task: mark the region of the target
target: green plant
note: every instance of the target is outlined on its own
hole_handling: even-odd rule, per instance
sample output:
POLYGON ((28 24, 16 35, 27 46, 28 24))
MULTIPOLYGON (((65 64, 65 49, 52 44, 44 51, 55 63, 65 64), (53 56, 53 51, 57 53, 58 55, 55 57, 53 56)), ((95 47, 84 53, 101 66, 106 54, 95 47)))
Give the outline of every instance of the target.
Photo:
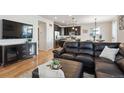
POLYGON ((59 60, 53 60, 52 65, 59 65, 60 64, 59 60))
POLYGON ((30 38, 28 38, 28 41, 32 41, 32 39, 30 38))

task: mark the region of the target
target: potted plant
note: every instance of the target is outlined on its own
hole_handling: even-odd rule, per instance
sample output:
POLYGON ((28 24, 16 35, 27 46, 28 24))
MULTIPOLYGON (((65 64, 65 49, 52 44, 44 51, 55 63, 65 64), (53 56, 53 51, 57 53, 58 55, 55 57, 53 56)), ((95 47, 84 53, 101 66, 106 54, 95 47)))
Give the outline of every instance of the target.
POLYGON ((33 40, 31 38, 27 38, 27 43, 31 42, 33 40))
POLYGON ((53 69, 59 69, 60 65, 60 64, 59 60, 54 59, 52 63, 53 64, 51 64, 53 69))

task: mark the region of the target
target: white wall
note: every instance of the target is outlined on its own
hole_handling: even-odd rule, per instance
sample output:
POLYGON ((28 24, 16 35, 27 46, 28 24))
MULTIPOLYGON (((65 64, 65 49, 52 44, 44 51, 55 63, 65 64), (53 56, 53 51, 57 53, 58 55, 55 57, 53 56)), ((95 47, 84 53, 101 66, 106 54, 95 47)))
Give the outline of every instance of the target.
POLYGON ((54 22, 47 19, 43 18, 40 16, 38 16, 38 20, 42 22, 45 22, 46 24, 46 49, 44 50, 48 50, 53 48, 54 46, 54 22))
MULTIPOLYGON (((47 45, 47 50, 53 48, 53 22, 41 17, 42 16, 32 15, 0 15, 0 21, 2 19, 6 19, 10 20, 24 23, 31 24, 33 25, 33 36, 32 41, 39 43, 38 42, 38 21, 42 21, 46 23, 47 25, 46 30, 47 28, 46 32, 47 30, 47 36, 46 34, 47 38, 47 42, 46 47, 47 45), (52 27, 48 25, 51 24, 52 24, 52 27)), ((1 26, 0 28, 1 30, 1 26)), ((0 34, 1 36, 1 32, 0 34)))
POLYGON ((118 30, 117 39, 118 42, 120 42, 124 43, 124 30, 118 30))
MULTIPOLYGON (((102 23, 97 23, 97 26, 100 27, 102 36, 102 39, 106 41, 107 42, 111 42, 112 40, 112 22, 104 22, 102 23)), ((89 36, 91 28, 94 28, 94 24, 88 24, 86 25, 82 25, 81 28, 81 37, 80 35, 82 41, 83 40, 90 40, 91 39, 92 41, 92 37, 89 36), (88 30, 88 33, 83 33, 84 28, 86 30, 88 30)))
POLYGON ((119 30, 119 15, 117 19, 118 23, 118 27, 117 36, 117 41, 120 42, 124 43, 124 30, 119 30))
MULTIPOLYGON (((112 40, 112 22, 104 22, 102 23, 97 23, 97 26, 100 27, 102 36, 102 39, 106 41, 107 42, 111 42, 112 40)), ((81 25, 81 35, 80 36, 76 36, 76 37, 81 39, 81 41, 92 40, 94 39, 90 36, 91 27, 92 28, 94 28, 95 25, 93 24, 83 24, 85 25, 81 25), (89 32, 86 33, 85 34, 83 30, 87 30, 89 32)), ((68 37, 63 35, 62 35, 62 37, 68 37)), ((63 34, 64 34, 64 33, 63 32, 63 34)))
POLYGON ((44 22, 39 21, 38 23, 39 31, 39 43, 38 41, 39 45, 39 50, 46 50, 46 23, 44 22))
POLYGON ((2 20, 0 20, 0 40, 2 37, 2 20))

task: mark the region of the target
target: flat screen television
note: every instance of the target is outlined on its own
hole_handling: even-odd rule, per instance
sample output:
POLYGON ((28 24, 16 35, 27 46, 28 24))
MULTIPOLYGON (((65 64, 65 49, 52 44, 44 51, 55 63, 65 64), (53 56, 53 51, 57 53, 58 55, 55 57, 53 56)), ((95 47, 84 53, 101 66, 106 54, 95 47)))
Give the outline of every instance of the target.
POLYGON ((32 38, 33 30, 33 25, 23 23, 11 21, 9 20, 3 19, 2 21, 2 25, 3 29, 2 27, 3 31, 2 38, 5 39, 10 39, 25 38, 32 38))

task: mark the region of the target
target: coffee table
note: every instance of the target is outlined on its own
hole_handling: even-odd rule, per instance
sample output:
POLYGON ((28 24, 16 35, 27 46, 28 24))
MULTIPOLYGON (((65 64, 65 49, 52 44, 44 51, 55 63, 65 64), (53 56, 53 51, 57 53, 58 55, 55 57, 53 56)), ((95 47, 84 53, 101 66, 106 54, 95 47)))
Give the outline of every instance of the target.
MULTIPOLYGON (((51 77, 57 78, 61 77, 70 78, 79 78, 83 76, 83 63, 82 63, 75 61, 63 59, 57 59, 59 60, 61 65, 62 65, 62 69, 61 69, 55 73, 59 73, 59 75, 55 75, 54 77, 54 75, 51 77)), ((47 77, 48 74, 48 77, 50 72, 48 71, 49 72, 45 71, 44 72, 44 68, 43 65, 45 64, 38 66, 39 67, 35 69, 32 73, 32 77, 35 78, 40 78, 45 77, 40 74, 43 73, 41 74, 45 73, 47 77)))
POLYGON ((49 65, 54 61, 51 60, 43 64, 38 66, 39 76, 39 77, 44 78, 64 78, 65 76, 63 71, 62 70, 62 69, 55 70, 51 69, 48 65, 49 65))

